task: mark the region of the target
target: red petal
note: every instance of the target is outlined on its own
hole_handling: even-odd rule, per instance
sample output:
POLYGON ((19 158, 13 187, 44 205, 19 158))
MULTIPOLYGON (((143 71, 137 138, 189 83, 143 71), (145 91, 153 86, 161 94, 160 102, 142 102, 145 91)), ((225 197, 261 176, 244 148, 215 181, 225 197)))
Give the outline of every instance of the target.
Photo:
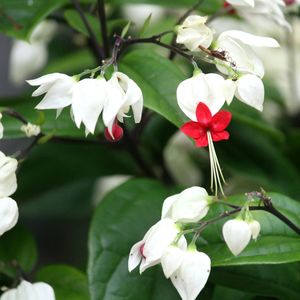
POLYGON ((221 111, 219 112, 213 116, 211 123, 211 130, 212 132, 217 131, 222 131, 226 129, 230 122, 232 116, 230 112, 226 111, 221 111))
POLYGON ((220 132, 211 132, 212 140, 216 142, 219 141, 224 140, 228 140, 230 136, 228 131, 222 131, 220 132))
POLYGON ((109 132, 107 128, 105 128, 104 133, 105 138, 109 141, 113 142, 117 142, 118 141, 122 138, 123 134, 123 129, 118 124, 114 124, 112 128, 112 136, 109 132))
POLYGON ((179 129, 183 132, 183 133, 190 137, 194 139, 197 139, 201 137, 206 131, 202 128, 200 124, 196 122, 191 121, 186 123, 179 129))
POLYGON ((199 139, 197 139, 195 140, 197 148, 198 147, 204 147, 208 146, 208 141, 207 134, 202 135, 199 139))
POLYGON ((207 128, 207 126, 208 128, 212 119, 212 115, 210 110, 207 105, 201 102, 200 102, 197 107, 196 112, 196 116, 198 121, 200 125, 207 128))

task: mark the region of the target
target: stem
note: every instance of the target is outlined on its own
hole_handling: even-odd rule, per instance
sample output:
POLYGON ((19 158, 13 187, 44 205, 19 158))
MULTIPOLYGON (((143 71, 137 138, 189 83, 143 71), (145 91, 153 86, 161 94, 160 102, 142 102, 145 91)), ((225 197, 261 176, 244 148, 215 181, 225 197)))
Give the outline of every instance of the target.
POLYGON ((94 52, 99 64, 101 64, 101 63, 104 58, 104 54, 98 43, 95 35, 90 25, 85 16, 84 12, 81 7, 80 2, 79 4, 78 0, 71 0, 74 6, 78 12, 89 34, 90 39, 92 44, 92 48, 94 52))
POLYGON ((107 31, 106 15, 105 8, 105 1, 103 0, 98 0, 98 12, 100 24, 100 27, 102 35, 103 44, 104 58, 108 57, 109 56, 110 48, 107 31))

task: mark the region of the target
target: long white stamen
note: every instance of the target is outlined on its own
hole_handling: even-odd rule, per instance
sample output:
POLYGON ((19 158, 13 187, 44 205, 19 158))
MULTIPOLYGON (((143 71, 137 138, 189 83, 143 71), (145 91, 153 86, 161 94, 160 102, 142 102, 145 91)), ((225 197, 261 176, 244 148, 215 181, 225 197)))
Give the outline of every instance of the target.
POLYGON ((211 188, 213 192, 214 190, 216 197, 218 193, 218 188, 220 188, 220 190, 223 196, 225 196, 222 185, 222 182, 225 183, 225 181, 219 162, 216 153, 211 135, 211 134, 208 130, 207 134, 209 151, 210 160, 211 174, 211 188))

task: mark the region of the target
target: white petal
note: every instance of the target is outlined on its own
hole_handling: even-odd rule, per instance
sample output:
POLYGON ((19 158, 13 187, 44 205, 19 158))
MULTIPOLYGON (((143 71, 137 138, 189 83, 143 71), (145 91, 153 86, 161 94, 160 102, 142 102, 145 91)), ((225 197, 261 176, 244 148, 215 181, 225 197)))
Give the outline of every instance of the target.
POLYGON ((17 222, 18 218, 18 207, 16 203, 13 199, 6 197, 0 199, 0 235, 1 235, 15 226, 17 222))
POLYGON ((237 86, 236 94, 235 94, 238 99, 246 104, 255 108, 260 111, 264 110, 263 109, 264 95, 264 86, 262 80, 258 77, 254 75, 245 75, 238 79, 237 86))
POLYGON ((183 260, 184 256, 184 251, 179 248, 175 246, 169 246, 166 250, 164 254, 161 259, 161 263, 164 274, 166 278, 169 278, 180 266, 183 260))
POLYGON ((38 109, 56 109, 63 108, 71 104, 72 98, 72 89, 74 85, 77 82, 71 77, 67 76, 67 78, 55 81, 54 83, 48 91, 44 98, 42 100, 36 107, 38 109))
POLYGON ((83 122, 89 132, 93 134, 99 117, 102 110, 107 100, 106 87, 106 81, 103 77, 102 79, 84 79, 75 84, 73 91, 72 104, 72 109, 74 116, 74 120, 78 128, 80 127, 80 123, 83 122))
POLYGON ((228 3, 235 6, 247 6, 254 7, 255 5, 255 0, 227 0, 228 3))
POLYGON ((230 105, 234 97, 234 95, 236 91, 237 86, 237 82, 230 79, 226 79, 228 80, 225 80, 225 99, 228 105, 230 105))
POLYGON ((248 223, 250 227, 252 238, 252 239, 256 240, 258 237, 260 233, 261 227, 259 222, 255 220, 252 220, 252 221, 248 223))
POLYGON ((142 255, 140 249, 141 247, 144 243, 144 241, 140 241, 133 245, 130 251, 128 262, 128 268, 129 272, 130 272, 136 268, 138 266, 142 259, 142 255))
POLYGON ((6 197, 11 195, 16 191, 17 187, 16 175, 15 174, 17 167, 18 164, 16 159, 8 157, 6 157, 0 150, 0 197, 6 197))
POLYGON ((192 187, 187 189, 180 193, 176 200, 173 204, 172 208, 171 217, 175 222, 181 222, 186 223, 193 222, 197 222, 204 217, 207 213, 209 209, 207 199, 208 195, 205 189, 200 187, 192 187))
POLYGON ((166 218, 172 218, 172 206, 176 200, 178 198, 179 194, 177 194, 166 198, 163 203, 162 210, 161 219, 166 218))
POLYGON ((40 85, 52 83, 56 81, 57 80, 66 80, 70 77, 68 75, 61 73, 50 73, 52 74, 48 74, 35 79, 30 80, 26 80, 28 81, 26 82, 32 86, 40 86, 40 85))
POLYGON ((55 296, 53 288, 49 285, 45 283, 41 282, 38 282, 33 284, 33 288, 36 299, 36 300, 40 299, 47 300, 55 300, 55 296))
POLYGON ((224 239, 228 247, 232 253, 236 256, 238 255, 243 251, 250 241, 251 237, 251 230, 249 225, 245 221, 239 220, 229 220, 223 225, 223 229, 222 230, 224 239))
POLYGON ((224 37, 227 36, 239 41, 247 45, 254 47, 266 47, 275 48, 280 47, 279 43, 274 39, 273 38, 260 36, 237 30, 230 30, 222 33, 220 36, 224 37))

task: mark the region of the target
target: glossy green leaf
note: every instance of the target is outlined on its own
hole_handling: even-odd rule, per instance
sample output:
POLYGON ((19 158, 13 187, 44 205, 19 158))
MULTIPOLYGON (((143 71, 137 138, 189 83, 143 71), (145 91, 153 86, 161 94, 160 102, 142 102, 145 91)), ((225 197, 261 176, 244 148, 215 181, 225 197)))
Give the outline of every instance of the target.
POLYGON ((55 292, 56 300, 88 300, 90 299, 88 291, 88 288, 86 276, 80 271, 72 267, 64 265, 52 265, 46 267, 39 271, 36 277, 38 281, 46 282, 52 286, 55 292))
POLYGON ((10 264, 14 261, 17 263, 24 272, 30 272, 36 264, 37 258, 37 247, 35 241, 33 237, 29 231, 20 226, 16 226, 16 227, 6 233, 1 237, 0 248, 0 272, 13 277, 16 273, 16 269, 10 264))
POLYGON ((49 0, 45 1, 37 0, 0 0, 0 31, 5 34, 14 37, 18 39, 29 39, 30 34, 34 27, 42 20, 48 15, 60 7, 69 2, 68 0, 49 0))
MULTIPOLYGON (((91 227, 89 245, 89 268, 88 268, 90 291, 94 300, 118 298, 109 298, 118 291, 118 296, 133 299, 138 299, 136 295, 143 292, 147 299, 159 299, 152 296, 148 290, 148 285, 154 284, 153 280, 158 276, 156 272, 161 272, 155 268, 139 277, 136 271, 129 275, 126 269, 129 250, 134 243, 140 240, 148 229, 159 220, 161 208, 164 199, 174 193, 158 183, 147 180, 133 180, 126 183, 109 194, 99 205, 94 216, 91 227), (135 287, 128 290, 128 286, 135 287)), ((201 236, 199 248, 210 256, 214 267, 219 266, 232 266, 262 264, 275 264, 300 261, 300 238, 286 225, 268 213, 260 211, 254 213, 255 218, 261 223, 262 228, 261 235, 256 242, 252 241, 239 257, 234 257, 228 249, 222 238, 222 225, 225 219, 208 227, 201 236)), ((300 226, 299 216, 300 212, 300 204, 290 198, 277 194, 270 194, 276 207, 293 221, 300 226)), ((211 208, 208 218, 218 215, 229 208, 215 205, 211 208)), ((241 203, 245 200, 244 196, 237 196, 228 199, 234 203, 241 203)))

